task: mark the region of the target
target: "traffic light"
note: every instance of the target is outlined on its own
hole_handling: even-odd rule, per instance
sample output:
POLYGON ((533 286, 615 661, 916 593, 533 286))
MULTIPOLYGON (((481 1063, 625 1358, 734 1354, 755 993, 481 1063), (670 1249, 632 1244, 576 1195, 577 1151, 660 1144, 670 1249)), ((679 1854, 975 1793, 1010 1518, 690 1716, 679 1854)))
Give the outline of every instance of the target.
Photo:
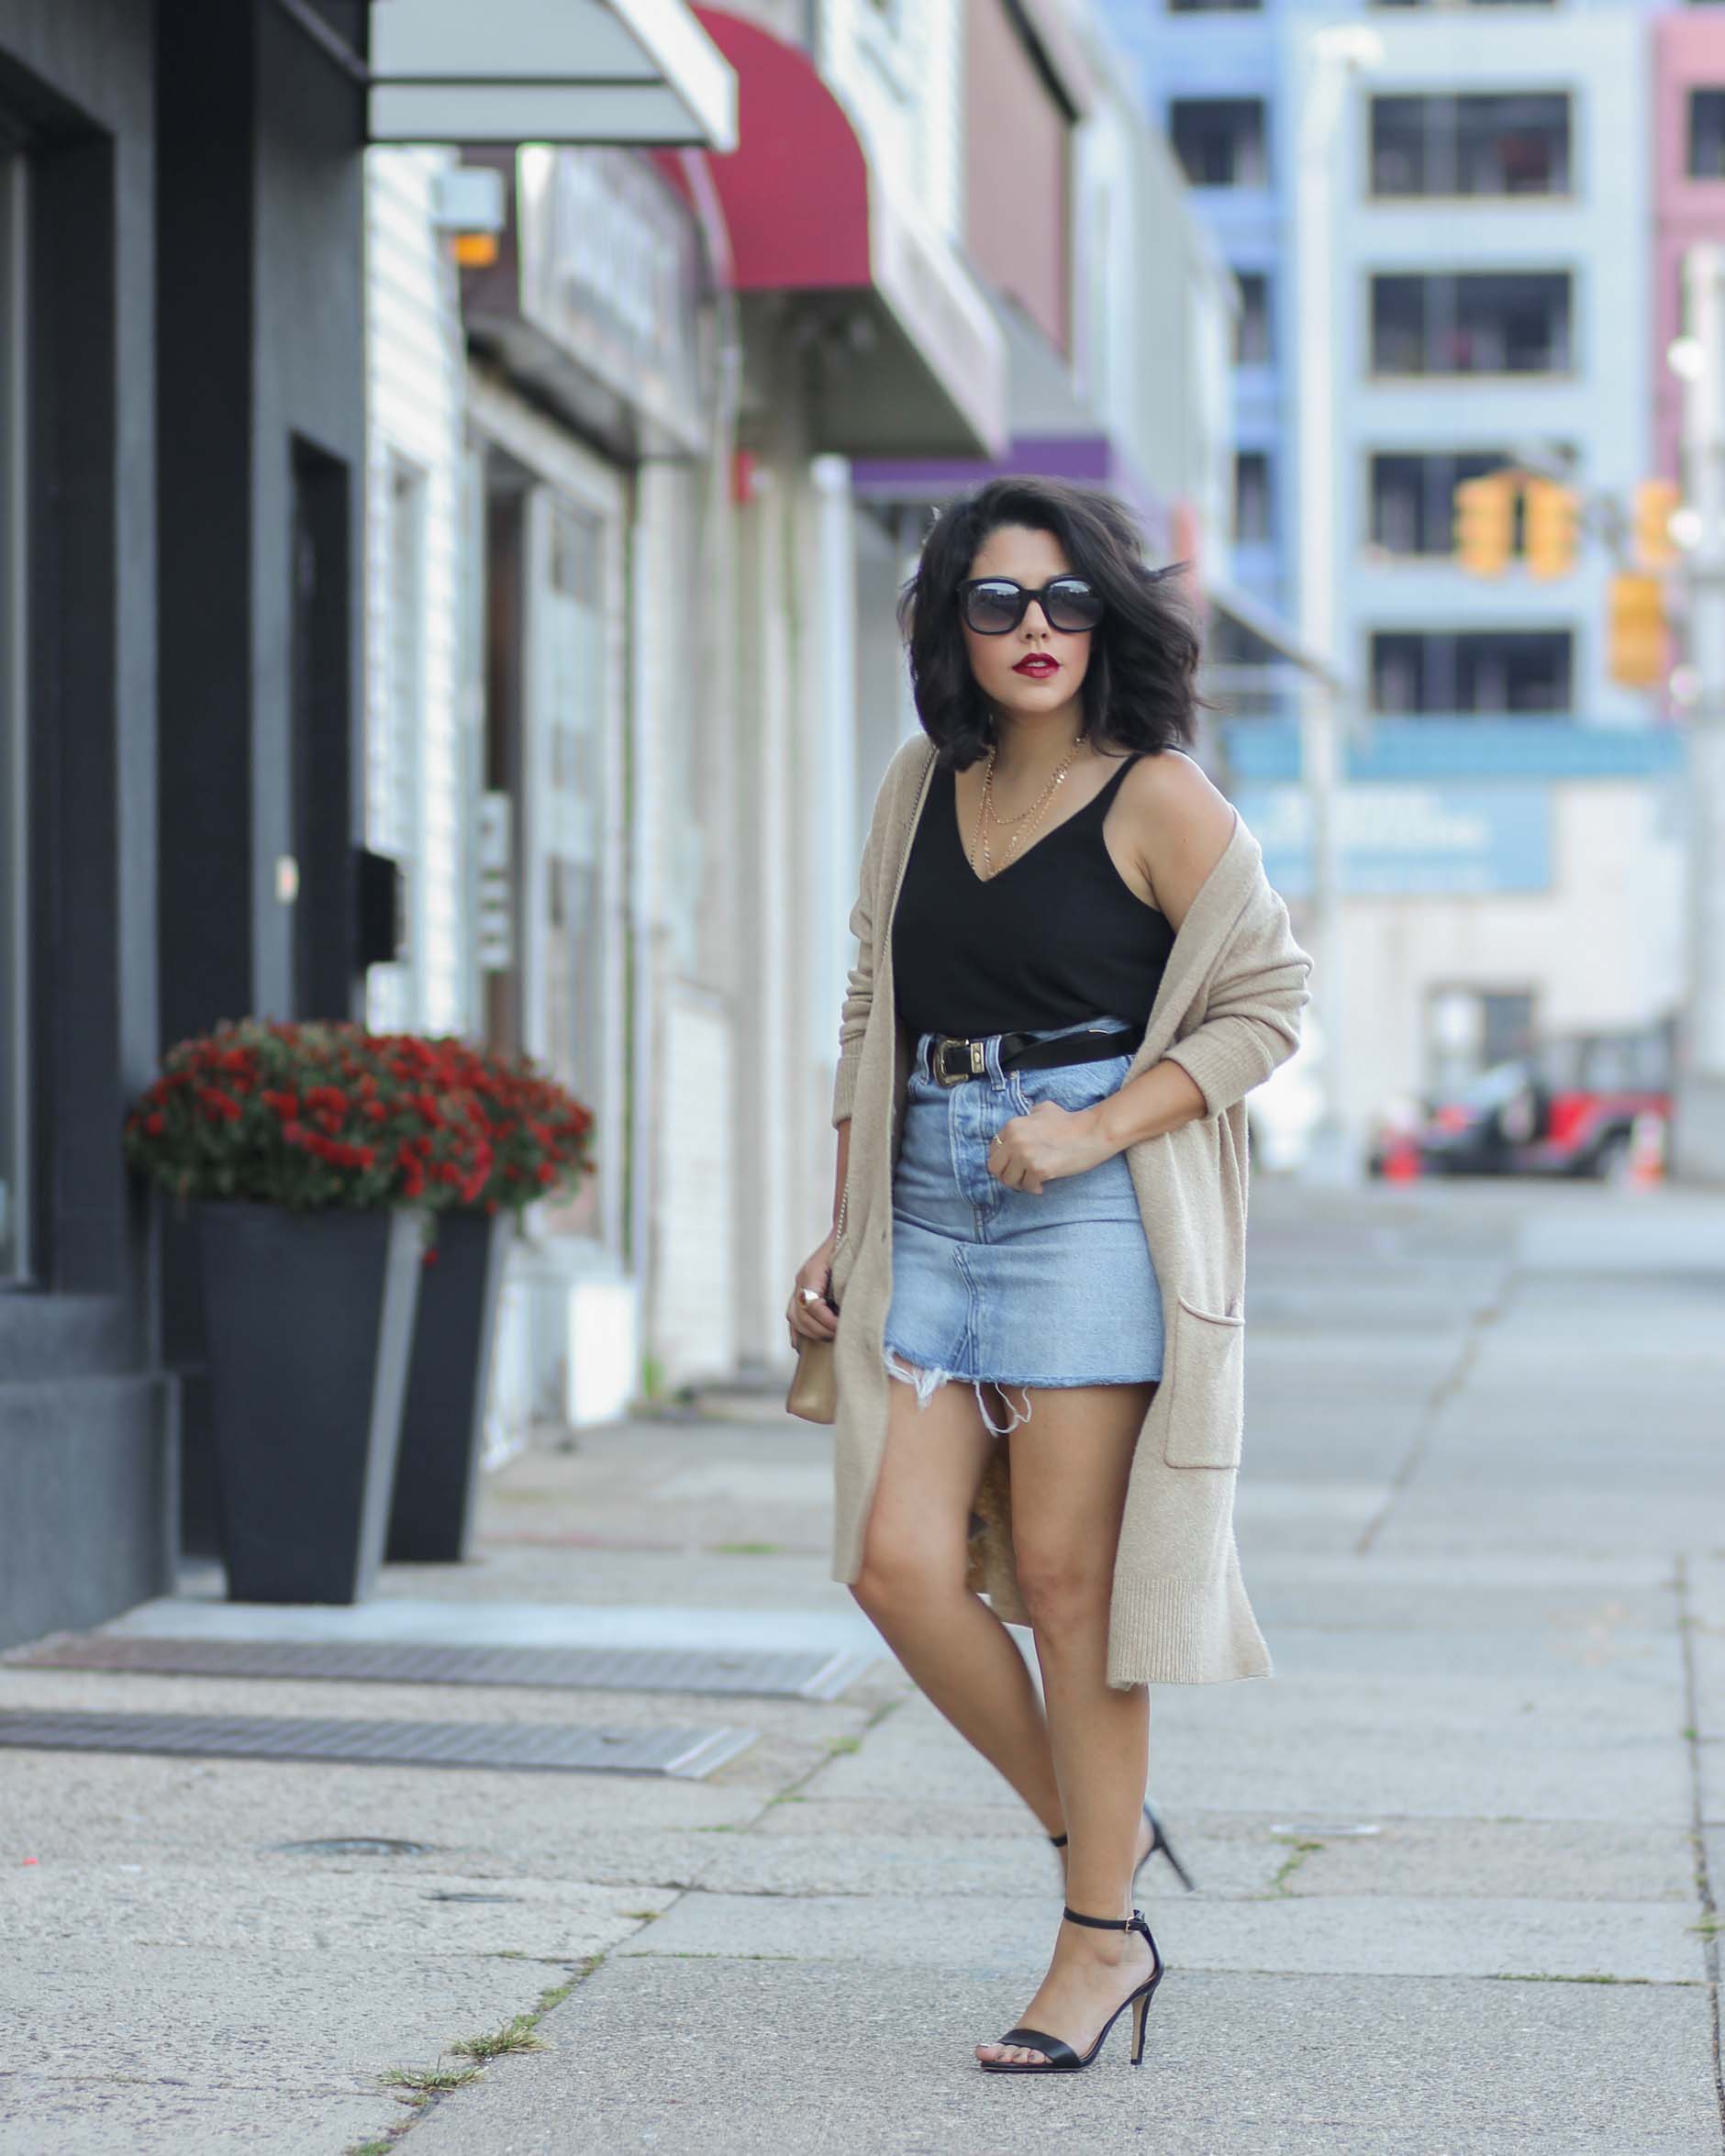
POLYGON ((1676 482, 1665 479, 1653 479, 1637 483, 1633 498, 1633 549, 1637 561, 1642 570, 1656 571, 1671 567, 1678 561, 1681 550, 1672 537, 1670 521, 1681 504, 1681 490, 1676 482))
POLYGON ((1461 483, 1454 488, 1453 548, 1459 566, 1471 574, 1491 578, 1502 573, 1511 556, 1517 483, 1511 472, 1493 472, 1461 483))
POLYGON ((1529 573, 1538 579, 1553 579, 1572 573, 1575 566, 1580 527, 1580 501, 1575 490, 1550 478, 1530 476, 1524 481, 1524 550, 1529 573))
POLYGON ((1608 663, 1611 679, 1621 686, 1642 689, 1659 686, 1666 672, 1666 631, 1663 583, 1657 576, 1635 572, 1619 572, 1612 578, 1609 589, 1608 663))

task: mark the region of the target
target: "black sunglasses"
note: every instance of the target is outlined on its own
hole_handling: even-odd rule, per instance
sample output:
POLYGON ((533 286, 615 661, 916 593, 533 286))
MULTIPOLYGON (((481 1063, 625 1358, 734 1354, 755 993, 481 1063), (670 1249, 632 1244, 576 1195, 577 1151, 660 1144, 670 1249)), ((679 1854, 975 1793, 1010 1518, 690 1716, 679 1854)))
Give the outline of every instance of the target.
POLYGON ((1039 589, 1029 589, 1007 578, 971 578, 957 587, 964 622, 975 634, 1005 635, 1018 628, 1032 600, 1039 602, 1050 628, 1063 633, 1078 633, 1096 628, 1106 611, 1102 597, 1085 578, 1069 574, 1054 578, 1039 589))

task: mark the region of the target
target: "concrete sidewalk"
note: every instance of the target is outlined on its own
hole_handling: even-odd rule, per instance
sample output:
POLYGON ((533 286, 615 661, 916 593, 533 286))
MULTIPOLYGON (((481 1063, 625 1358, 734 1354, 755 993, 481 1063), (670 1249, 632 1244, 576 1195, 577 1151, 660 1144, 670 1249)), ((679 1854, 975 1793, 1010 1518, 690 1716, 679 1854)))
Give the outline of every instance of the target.
MULTIPOLYGON (((49 1754, 0 1755, 0 1994, 12 2036, 0 2059, 0 2150, 11 2156, 240 2149, 336 2156, 407 2128, 406 2156, 565 2156, 641 2148, 663 2156, 989 2156, 1130 2139, 1187 2156, 1395 2151, 1397 2156, 1720 2156, 1713 1882, 1725 1863, 1725 1202, 1682 1194, 1441 1187, 1317 1197, 1262 1182, 1254 1193, 1248 1452, 1239 1510, 1244 1573, 1277 1664, 1274 1682, 1155 1692, 1152 1787, 1203 1890, 1188 1897, 1155 1865, 1141 1897, 1170 1965, 1139 2073, 1119 2037, 1087 2075, 1033 2082, 977 2074, 969 2045, 1015 2019, 1036 1984, 1058 1911, 1058 1867, 1004 1790, 884 1662, 834 1702, 725 1702, 758 1740, 705 1783, 49 1754), (490 2035, 573 1983, 515 2054, 413 2110, 381 2078, 455 2069, 454 2039, 490 2035), (424 1841, 424 1856, 311 1859, 280 1843, 357 1832, 424 1841)), ((631 1425, 515 1464, 490 1493, 483 1562, 458 1572, 390 1573, 405 1627, 416 1605, 576 1604, 636 1625, 761 1627, 761 1637, 855 1638, 848 1599, 826 1582, 823 1435, 727 1400, 707 1418, 631 1425)), ((699 1718, 712 1700, 128 1676, 0 1668, 0 1703, 517 1720, 699 1718)))

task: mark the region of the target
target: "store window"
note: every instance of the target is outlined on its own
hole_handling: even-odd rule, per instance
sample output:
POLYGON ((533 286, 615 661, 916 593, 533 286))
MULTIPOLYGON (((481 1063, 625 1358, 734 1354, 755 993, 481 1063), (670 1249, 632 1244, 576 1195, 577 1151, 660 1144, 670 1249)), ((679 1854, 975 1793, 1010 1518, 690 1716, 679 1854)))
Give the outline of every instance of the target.
MULTIPOLYGON (((404 864, 411 905, 418 901, 417 857, 420 850, 421 748, 425 728, 425 538, 427 480, 422 469, 390 450, 378 504, 383 512, 386 575, 373 582, 367 737, 368 843, 404 864)), ((414 985, 406 966, 373 965, 367 976, 367 1016, 374 1027, 408 1027, 419 1018, 414 985)), ((413 964, 423 961, 422 937, 409 928, 406 951, 413 964)))
POLYGON ((17 1279, 28 1271, 26 1000, 28 996, 26 757, 24 649, 25 497, 24 452, 24 175, 22 161, 0 151, 0 1280, 17 1279))
MULTIPOLYGON (((1428 1092, 1437 1098, 1451 1098, 1488 1072, 1502 1072, 1501 1095, 1506 1104, 1523 1089, 1527 1081, 1520 1069, 1508 1070, 1504 1067, 1530 1053, 1535 1037, 1536 996, 1531 990, 1484 990, 1469 985, 1441 984, 1429 989, 1426 1001, 1426 1083, 1428 1092)), ((1497 1106, 1488 1088, 1479 1106, 1497 1106)))
MULTIPOLYGON (((533 910, 537 948, 533 974, 541 998, 540 1050, 549 1068, 585 1103, 595 1106, 606 1095, 606 926, 603 905, 603 824, 606 798, 606 702, 608 675, 604 595, 604 528, 599 518, 562 498, 541 494, 533 505, 541 520, 544 573, 539 584, 540 617, 535 639, 542 723, 535 744, 539 770, 528 810, 536 828, 531 861, 540 886, 533 910)), ((553 1225, 559 1232, 600 1234, 602 1224, 598 1179, 589 1177, 571 1203, 557 1207, 553 1225)))

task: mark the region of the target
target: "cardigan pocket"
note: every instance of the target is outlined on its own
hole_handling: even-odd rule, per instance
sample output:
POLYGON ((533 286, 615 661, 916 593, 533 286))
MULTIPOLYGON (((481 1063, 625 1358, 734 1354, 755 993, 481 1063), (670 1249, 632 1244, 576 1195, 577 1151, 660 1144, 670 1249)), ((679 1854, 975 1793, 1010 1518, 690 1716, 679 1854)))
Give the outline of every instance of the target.
POLYGON ((1241 1463, 1243 1425, 1243 1317, 1203 1311, 1179 1295, 1176 1298, 1170 1359, 1171 1399, 1163 1439, 1163 1461, 1170 1466, 1193 1468, 1235 1468, 1241 1463))

